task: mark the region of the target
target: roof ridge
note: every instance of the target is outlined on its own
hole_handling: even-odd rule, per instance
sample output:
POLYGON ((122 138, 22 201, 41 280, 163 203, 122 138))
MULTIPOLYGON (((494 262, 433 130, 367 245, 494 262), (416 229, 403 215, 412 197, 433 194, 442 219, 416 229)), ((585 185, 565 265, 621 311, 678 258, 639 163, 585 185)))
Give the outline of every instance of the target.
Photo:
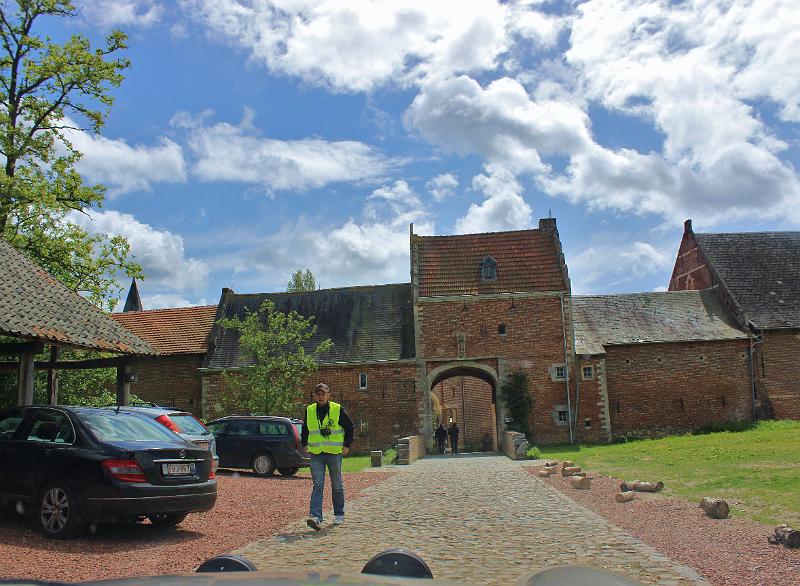
POLYGON ((504 234, 517 234, 538 232, 543 233, 547 231, 540 228, 529 228, 531 229, 511 230, 503 230, 483 232, 468 233, 464 234, 444 235, 420 235, 414 234, 415 238, 432 239, 448 238, 449 239, 476 236, 504 234))
POLYGON ((368 285, 358 285, 342 287, 336 287, 316 289, 312 291, 295 291, 291 292, 283 291, 266 292, 246 293, 231 293, 237 297, 257 296, 270 295, 298 295, 321 292, 332 291, 339 291, 354 290, 376 288, 383 288, 405 286, 411 286, 410 280, 409 282, 368 285))
POLYGON ((123 312, 116 312, 109 314, 113 316, 135 315, 159 313, 182 310, 191 310, 211 308, 216 308, 218 304, 207 304, 207 305, 166 308, 147 309, 143 310, 123 312))

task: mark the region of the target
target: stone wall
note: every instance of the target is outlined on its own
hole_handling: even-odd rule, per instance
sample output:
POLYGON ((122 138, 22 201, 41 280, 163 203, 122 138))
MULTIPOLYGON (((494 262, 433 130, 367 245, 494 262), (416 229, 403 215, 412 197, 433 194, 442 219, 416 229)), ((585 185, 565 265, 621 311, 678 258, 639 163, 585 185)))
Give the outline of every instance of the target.
POLYGON ((201 380, 198 369, 202 366, 203 354, 187 354, 185 355, 165 355, 154 357, 142 357, 134 359, 130 362, 130 371, 137 374, 137 381, 131 384, 131 393, 141 400, 189 411, 198 417, 202 416, 202 403, 201 380))
POLYGON ((764 342, 755 346, 754 364, 755 377, 761 401, 768 401, 769 405, 766 410, 777 419, 800 419, 800 349, 800 330, 785 329, 787 330, 767 330, 763 332, 764 342))
POLYGON ((617 436, 655 436, 692 431, 710 423, 751 419, 752 410, 749 371, 749 342, 745 340, 692 343, 646 344, 606 347, 607 386, 612 435, 617 436))
MULTIPOLYGON (((562 443, 569 440, 568 426, 559 424, 555 419, 558 406, 566 403, 564 380, 553 380, 552 370, 555 365, 565 366, 564 346, 560 298, 557 293, 510 296, 504 298, 475 296, 470 299, 423 300, 417 307, 419 334, 418 355, 428 362, 428 371, 443 364, 457 364, 464 361, 485 362, 492 361, 498 364, 498 373, 501 385, 504 377, 515 371, 525 372, 529 379, 529 388, 534 400, 534 409, 529 424, 537 443, 562 443)), ((569 307, 569 298, 565 297, 565 316, 568 348, 572 347, 569 307)), ((571 371, 571 355, 567 356, 567 368, 571 371)))
POLYGON ((403 465, 412 463, 416 460, 424 457, 426 452, 425 447, 426 443, 424 437, 416 435, 398 439, 398 445, 397 449, 398 455, 397 463, 403 465))
MULTIPOLYGON (((331 400, 341 403, 353 421, 355 428, 354 444, 350 448, 356 453, 364 453, 374 449, 384 450, 394 446, 399 438, 418 433, 418 414, 420 397, 415 384, 415 365, 410 363, 389 363, 383 364, 348 365, 322 365, 305 384, 304 392, 305 402, 313 402, 313 387, 320 382, 326 383, 331 389, 331 400), (366 374, 366 388, 360 388, 361 374, 366 374)), ((224 391, 219 373, 207 373, 205 377, 210 417, 215 418, 224 415, 219 399, 220 394, 224 391)), ((300 409, 295 413, 275 414, 302 418, 305 413, 300 409)))

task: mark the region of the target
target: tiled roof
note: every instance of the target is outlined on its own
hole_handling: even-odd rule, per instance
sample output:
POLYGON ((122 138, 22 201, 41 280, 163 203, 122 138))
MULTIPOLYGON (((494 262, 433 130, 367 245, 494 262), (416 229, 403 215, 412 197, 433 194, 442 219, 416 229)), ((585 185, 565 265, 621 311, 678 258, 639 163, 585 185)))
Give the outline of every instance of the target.
POLYGON ((601 346, 631 344, 746 339, 748 335, 737 328, 734 318, 721 302, 714 290, 697 291, 653 292, 615 295, 577 296, 572 297, 577 354, 596 354, 601 346))
POLYGON ((104 351, 135 354, 152 354, 153 350, 148 344, 121 326, 98 308, 59 282, 48 273, 5 241, 0 238, 0 333, 50 343, 104 351))
POLYGON ((696 233, 695 237, 703 254, 734 299, 758 328, 800 327, 800 232, 761 232, 757 233, 730 233, 710 234, 696 233))
POLYGON ((544 230, 525 230, 518 231, 447 236, 414 236, 414 242, 418 247, 417 257, 419 262, 419 296, 551 291, 566 289, 561 269, 560 253, 557 249, 552 233, 544 230), (480 262, 489 255, 496 261, 496 281, 481 282, 480 262))
POLYGON ((113 318, 127 329, 149 343, 160 354, 202 354, 206 352, 208 338, 213 325, 217 306, 189 307, 128 312, 112 314, 113 318))
MULTIPOLYGON (((329 337, 334 347, 320 357, 319 362, 347 362, 392 361, 414 358, 414 330, 410 283, 400 284, 319 290, 310 292, 256 294, 237 294, 229 290, 224 293, 221 301, 223 318, 244 317, 247 311, 256 312, 265 299, 270 299, 276 306, 276 311, 287 313, 294 310, 304 316, 314 316, 317 333, 305 346, 308 351, 329 337)), ((227 368, 245 365, 241 362, 237 332, 214 325, 204 366, 208 368, 227 368)))

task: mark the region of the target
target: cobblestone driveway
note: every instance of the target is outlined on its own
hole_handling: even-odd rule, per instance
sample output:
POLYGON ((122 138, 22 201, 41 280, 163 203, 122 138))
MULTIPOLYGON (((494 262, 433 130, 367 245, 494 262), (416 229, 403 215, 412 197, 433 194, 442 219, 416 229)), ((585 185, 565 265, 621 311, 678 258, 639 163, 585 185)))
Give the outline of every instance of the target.
MULTIPOLYGON (((367 490, 364 497, 347 502, 346 523, 340 527, 331 526, 332 512, 326 511, 326 526, 318 534, 306 527, 304 518, 269 539, 250 544, 236 551, 254 562, 259 569, 314 570, 325 569, 357 574, 372 555, 390 547, 400 547, 417 552, 427 561, 437 579, 466 581, 473 584, 512 584, 522 575, 546 567, 570 563, 590 564, 617 571, 648 584, 706 584, 694 571, 671 560, 525 472, 518 463, 501 456, 467 456, 426 458, 406 467, 394 468, 400 473, 367 490)), ((325 496, 328 507, 330 500, 328 483, 325 496)))

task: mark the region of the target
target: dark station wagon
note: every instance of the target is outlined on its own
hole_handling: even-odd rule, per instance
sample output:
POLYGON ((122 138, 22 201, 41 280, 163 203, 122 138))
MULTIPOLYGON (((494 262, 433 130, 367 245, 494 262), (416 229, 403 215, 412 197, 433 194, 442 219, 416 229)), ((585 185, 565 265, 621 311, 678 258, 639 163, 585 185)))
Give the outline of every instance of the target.
POLYGON ((229 416, 211 422, 206 426, 215 436, 219 466, 225 468, 250 468, 258 476, 270 476, 277 470, 281 475, 290 476, 296 474, 299 468, 309 466, 310 458, 304 455, 300 440, 302 421, 276 416, 229 416))
POLYGON ((212 455, 208 449, 194 445, 153 420, 141 415, 116 410, 84 407, 57 407, 29 406, 0 411, 0 504, 16 506, 17 511, 31 513, 46 536, 62 538, 79 535, 89 523, 112 521, 137 521, 147 518, 155 525, 171 526, 180 523, 189 513, 209 510, 214 506, 217 494, 212 455))

